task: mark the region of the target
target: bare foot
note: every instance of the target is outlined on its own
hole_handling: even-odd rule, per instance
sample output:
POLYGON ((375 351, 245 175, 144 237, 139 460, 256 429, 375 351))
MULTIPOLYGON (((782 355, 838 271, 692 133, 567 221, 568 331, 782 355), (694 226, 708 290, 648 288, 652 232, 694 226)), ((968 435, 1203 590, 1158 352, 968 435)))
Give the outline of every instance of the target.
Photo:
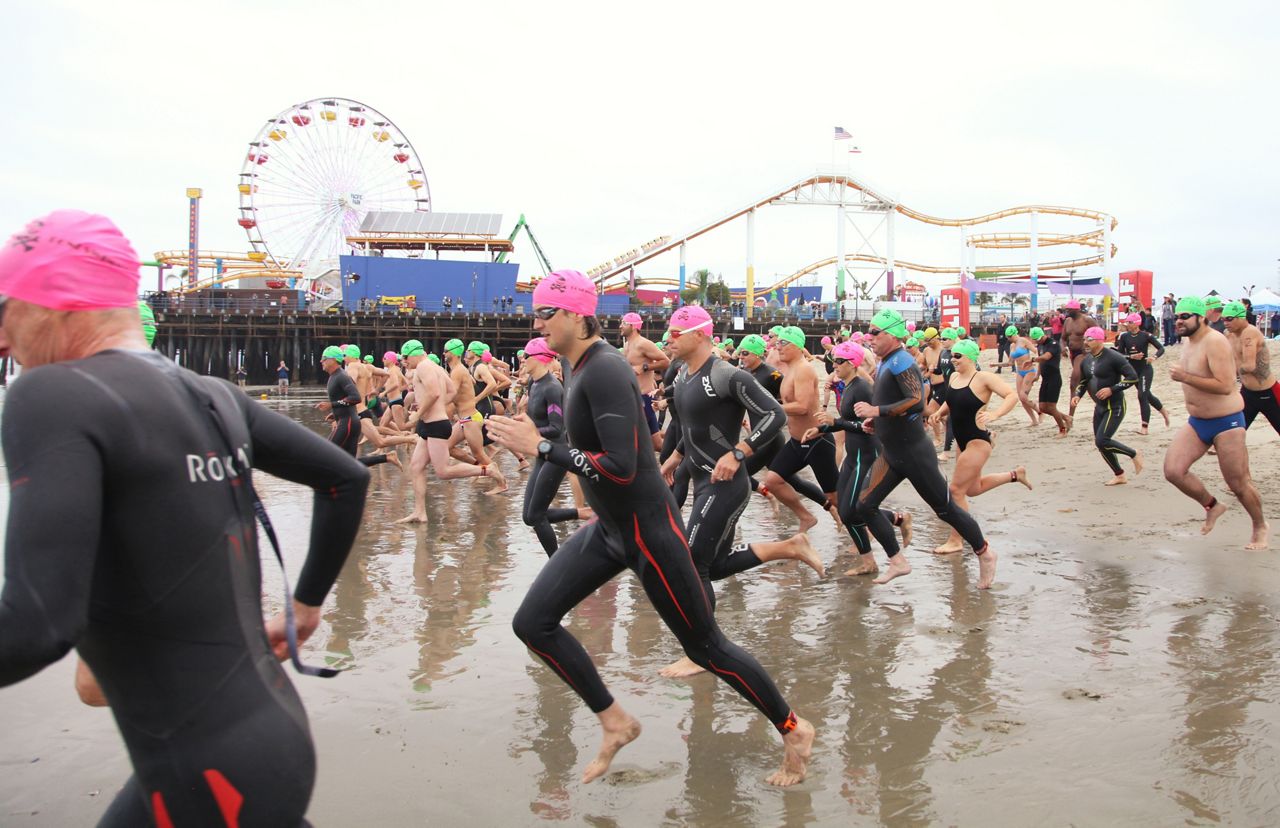
POLYGON ((1141 436, 1147 436, 1149 433, 1147 426, 1142 426, 1136 430, 1136 433, 1141 436))
POLYGON ((398 453, 393 447, 386 452, 387 462, 392 465, 403 471, 403 465, 398 455, 398 453))
POLYGON ((825 565, 810 542, 806 533, 801 532, 791 538, 788 542, 791 547, 789 551, 792 559, 800 561, 811 567, 820 577, 825 577, 825 565))
POLYGON ((1227 510, 1227 506, 1218 500, 1212 508, 1206 509, 1206 516, 1205 521, 1201 529, 1201 534, 1206 535, 1211 532, 1220 516, 1227 510))
POLYGON ((799 530, 801 534, 805 533, 817 525, 818 521, 807 509, 801 506, 796 513, 799 520, 799 530))
POLYGON ((1064 434, 1069 433, 1074 423, 1074 415, 1066 415, 1066 424, 1064 434))
POLYGON ((1106 486, 1113 486, 1124 485, 1128 483, 1126 476, 1122 473, 1114 476, 1111 480, 1107 481, 1102 485, 1106 486))
POLYGON ((505 477, 494 463, 486 467, 488 476, 494 479, 495 483, 497 484, 495 488, 485 493, 487 495, 495 495, 508 491, 508 485, 505 477))
POLYGON ((844 573, 847 576, 857 576, 870 575, 878 573, 879 569, 874 557, 871 553, 867 553, 858 555, 858 563, 844 573))
POLYGON ((1033 485, 1029 480, 1025 466, 1020 466, 1015 468, 1015 480, 1021 483, 1030 490, 1033 490, 1033 485))
POLYGON ((1145 465, 1141 452, 1137 452, 1133 459, 1135 476, 1139 475, 1142 471, 1145 465))
POLYGON ((1166 428, 1170 426, 1170 418, 1166 410, 1161 409, 1159 412, 1163 418, 1166 428))
MULTIPOLYGON (((597 756, 584 770, 581 780, 583 784, 589 783, 607 772, 613 758, 620 750, 640 735, 641 729, 640 721, 618 710, 618 716, 622 719, 617 726, 605 727, 601 747, 597 756)), ((602 713, 601 718, 603 726, 605 717, 602 713)))
POLYGON ((901 545, 902 549, 908 548, 911 544, 913 537, 913 519, 911 514, 906 512, 899 513, 900 519, 899 528, 901 536, 901 545))
POLYGON ((686 656, 660 670, 660 675, 667 678, 682 678, 696 675, 700 673, 705 672, 705 668, 698 665, 686 656))
POLYGON ((951 554, 962 551, 963 547, 961 539, 957 536, 953 535, 946 540, 943 544, 931 550, 932 554, 939 555, 951 554))
POLYGON ((873 583, 880 584, 884 584, 896 578, 904 576, 910 573, 913 570, 903 554, 899 553, 889 558, 889 562, 886 571, 873 580, 873 583))
POLYGON ((419 514, 415 513, 394 522, 397 524, 412 524, 416 523, 425 524, 429 521, 425 514, 419 514))
POLYGON ((1261 527, 1254 527, 1251 537, 1251 542, 1244 547, 1246 550, 1260 550, 1268 548, 1269 534, 1269 524, 1264 522, 1261 527))
POLYGON ((802 718, 797 718, 797 725, 792 731, 784 736, 784 759, 780 770, 765 779, 768 784, 783 787, 795 785, 804 780, 807 772, 807 767, 812 751, 812 746, 815 736, 815 730, 809 722, 802 718))
POLYGON ((996 572, 997 556, 988 542, 977 556, 979 564, 979 577, 977 585, 978 589, 989 589, 993 584, 996 572))

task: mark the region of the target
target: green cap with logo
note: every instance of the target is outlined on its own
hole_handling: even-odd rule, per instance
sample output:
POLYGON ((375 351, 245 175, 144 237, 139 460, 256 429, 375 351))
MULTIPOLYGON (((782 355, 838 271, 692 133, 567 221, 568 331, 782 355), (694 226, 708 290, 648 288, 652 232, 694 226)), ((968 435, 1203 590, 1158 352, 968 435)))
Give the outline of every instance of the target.
POLYGON ((918 348, 920 343, 918 339, 914 335, 905 340, 905 346, 908 348, 918 348))
POLYGON ((480 341, 472 341, 467 345, 467 350, 479 355, 489 351, 489 346, 480 341))
POLYGON ((1038 341, 1043 338, 1044 338, 1045 334, 1044 330, 1040 327, 1032 327, 1029 332, 1030 338, 1034 341, 1038 341))
POLYGON ((1016 325, 1010 325, 1006 327, 1005 332, 1006 337, 1012 337, 1018 335, 1018 329, 1016 325))
POLYGON ((412 339, 403 343, 401 350, 401 356, 406 357, 425 355, 425 349, 422 342, 416 339, 412 339))
POLYGON ((778 335, 779 338, 799 348, 805 348, 805 334, 801 328, 794 326, 787 326, 782 328, 778 335))
POLYGON ((953 354, 959 354, 964 356, 972 361, 976 364, 979 357, 980 351, 978 344, 975 341, 966 339, 966 340, 957 341, 951 348, 953 354))
POLYGON ((332 345, 325 348, 322 352, 322 359, 329 359, 342 360, 345 355, 343 349, 337 346, 332 345))
POLYGON ((1221 315, 1225 318, 1246 318, 1247 312, 1245 305, 1242 302, 1236 301, 1227 302, 1221 315))
POLYGON ((447 341, 444 346, 445 350, 459 356, 464 352, 465 348, 464 344, 460 339, 454 338, 447 341))
POLYGON ((353 359, 361 359, 361 349, 356 345, 350 344, 345 346, 345 357, 353 359))
POLYGON ((945 328, 940 335, 941 340, 954 340, 958 339, 958 333, 955 329, 949 328, 945 328))
POLYGON ((739 345, 739 350, 745 350, 762 358, 765 354, 767 350, 767 346, 764 340, 760 335, 753 334, 744 337, 739 345))
POLYGON ((769 330, 769 334, 775 336, 779 336, 782 331, 784 330, 784 326, 778 325, 774 325, 769 330))
POLYGON ((899 339, 905 339, 908 334, 905 321, 901 314, 891 309, 882 309, 875 314, 871 320, 871 326, 879 329, 899 339))
POLYGON ((1212 295, 1204 298, 1204 303, 1206 310, 1210 310, 1221 309, 1224 304, 1222 300, 1219 296, 1212 295))
POLYGON ((1206 314, 1206 303, 1204 299, 1198 296, 1183 296, 1177 302, 1175 308, 1175 314, 1187 313, 1202 316, 1206 314))

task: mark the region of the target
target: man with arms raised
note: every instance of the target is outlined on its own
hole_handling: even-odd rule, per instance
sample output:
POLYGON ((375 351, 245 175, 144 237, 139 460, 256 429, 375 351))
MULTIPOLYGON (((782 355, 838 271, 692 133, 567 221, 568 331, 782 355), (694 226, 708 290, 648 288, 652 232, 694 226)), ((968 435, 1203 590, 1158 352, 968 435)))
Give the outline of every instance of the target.
POLYGON ((653 400, 657 382, 670 363, 670 359, 651 341, 639 333, 643 320, 637 313, 631 312, 623 316, 620 330, 624 341, 623 350, 626 359, 637 376, 652 446, 655 451, 662 450, 663 438, 653 406, 653 400))
POLYGON ((1211 329, 1205 321, 1205 301, 1199 297, 1184 296, 1175 307, 1177 335, 1183 338, 1181 360, 1171 367, 1171 379, 1182 384, 1189 418, 1187 424, 1177 432, 1166 453, 1164 471, 1166 479, 1205 508, 1206 517, 1201 534, 1208 534, 1227 507, 1211 494, 1190 467, 1212 447, 1216 449, 1220 470, 1229 489, 1240 501, 1252 520, 1252 534, 1246 549, 1266 549, 1270 529, 1264 518, 1260 496, 1251 479, 1245 437, 1244 401, 1235 384, 1235 367, 1230 344, 1223 335, 1211 329))

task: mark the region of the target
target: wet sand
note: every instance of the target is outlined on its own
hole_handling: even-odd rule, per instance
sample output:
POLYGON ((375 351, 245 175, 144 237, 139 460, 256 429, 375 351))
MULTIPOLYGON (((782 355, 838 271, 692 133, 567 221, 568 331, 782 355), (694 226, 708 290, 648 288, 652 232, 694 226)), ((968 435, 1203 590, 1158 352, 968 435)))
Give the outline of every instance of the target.
MULTIPOLYGON (((1130 391, 1129 415, 1117 438, 1147 453, 1148 469, 1124 488, 1101 488, 1108 474, 1087 430, 1092 403, 1082 403, 1078 429, 1061 441, 1050 424, 1031 430, 1020 407, 1001 422, 988 473, 1025 463, 1037 489, 1008 484, 972 501, 973 510, 1001 556, 996 587, 978 592, 973 555, 930 556, 947 533, 907 486, 887 501, 917 518, 912 574, 885 586, 839 575, 851 564, 848 539, 825 515, 811 535, 833 573, 823 580, 796 563, 771 564, 717 584, 719 622, 730 636, 759 656, 798 713, 813 721, 819 733, 809 780, 784 792, 762 783, 782 755, 774 729, 732 691, 707 675, 680 682, 656 676, 680 652, 630 575, 613 581, 571 615, 571 627, 593 654, 614 694, 645 725, 643 737, 620 754, 608 778, 586 787, 576 780, 598 745, 594 716, 509 632, 511 615, 545 558, 532 532, 520 522, 521 475, 505 497, 485 497, 490 481, 432 482, 427 528, 391 526, 410 509, 407 477, 387 466, 376 467, 365 527, 307 652, 351 668, 333 681, 294 676, 310 715, 321 767, 309 817, 318 826, 456 824, 642 826, 921 824, 1273 824, 1280 820, 1280 794, 1274 770, 1280 759, 1280 551, 1246 552, 1248 518, 1221 485, 1212 456, 1195 467, 1231 509, 1206 540, 1197 531, 1204 512, 1163 480, 1159 466, 1173 431, 1153 423, 1151 436, 1137 436, 1137 406, 1130 391)), ((108 712, 80 706, 72 689, 72 658, 0 694, 0 824, 22 826, 93 825, 128 773, 128 763, 108 712)), ((311 497, 298 488, 261 476, 258 482, 296 573, 304 552, 311 497)), ((1280 439, 1262 419, 1248 435, 1253 471, 1268 512, 1280 529, 1280 439)), ((794 532, 794 520, 755 496, 738 530, 742 539, 774 539, 794 532)), ((1168 360, 1157 364, 1157 390, 1177 426, 1186 421, 1180 393, 1167 378, 1168 360)), ((321 431, 319 418, 299 403, 270 401, 321 431)), ((267 563, 268 602, 278 606, 279 572, 267 563)))

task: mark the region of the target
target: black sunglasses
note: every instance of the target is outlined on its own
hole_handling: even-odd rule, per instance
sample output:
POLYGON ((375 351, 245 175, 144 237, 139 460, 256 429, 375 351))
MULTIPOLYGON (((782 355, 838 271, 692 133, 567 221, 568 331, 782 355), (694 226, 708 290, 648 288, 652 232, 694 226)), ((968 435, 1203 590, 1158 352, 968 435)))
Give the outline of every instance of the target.
POLYGON ((835 357, 832 362, 836 365, 842 365, 848 362, 848 360, 844 358, 835 357))
POLYGON ((561 309, 553 307, 543 307, 539 308, 534 308, 532 311, 533 315, 537 318, 544 321, 548 320, 555 316, 561 309))
POLYGON ((873 336, 878 336, 883 331, 873 328, 868 330, 868 335, 873 336))
POLYGON ((1185 313, 1176 314, 1178 319, 1182 321, 1187 321, 1199 314, 1185 313))

